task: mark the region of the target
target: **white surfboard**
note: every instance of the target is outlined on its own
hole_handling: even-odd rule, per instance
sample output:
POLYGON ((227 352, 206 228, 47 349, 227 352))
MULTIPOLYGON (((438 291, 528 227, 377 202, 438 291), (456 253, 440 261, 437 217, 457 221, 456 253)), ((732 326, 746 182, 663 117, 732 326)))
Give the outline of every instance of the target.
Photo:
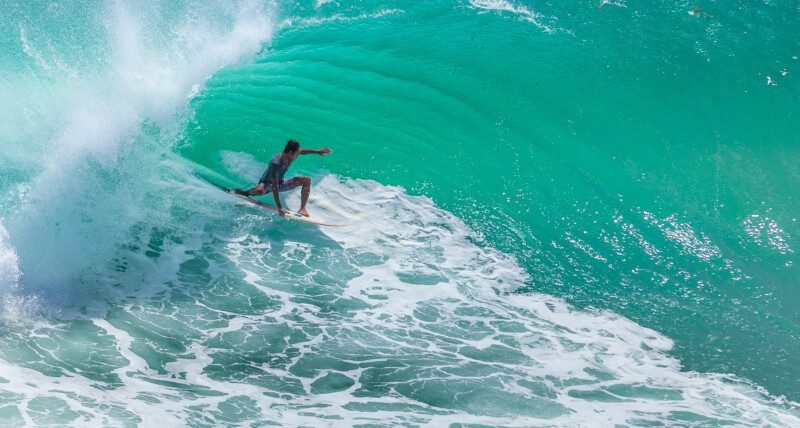
MULTIPOLYGON (((237 194, 231 189, 226 188, 208 180, 204 179, 206 181, 225 192, 236 196, 248 203, 276 213, 280 212, 277 208, 246 196, 237 194)), ((328 223, 311 217, 307 217, 295 212, 292 212, 287 210, 283 210, 284 215, 283 218, 309 223, 323 226, 340 227, 343 225, 328 223)))

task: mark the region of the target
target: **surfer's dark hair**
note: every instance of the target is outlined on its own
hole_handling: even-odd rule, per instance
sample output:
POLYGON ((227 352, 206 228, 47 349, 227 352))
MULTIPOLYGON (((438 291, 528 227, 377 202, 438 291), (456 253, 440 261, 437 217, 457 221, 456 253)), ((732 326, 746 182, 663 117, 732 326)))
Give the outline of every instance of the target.
POLYGON ((283 151, 285 153, 292 153, 298 150, 299 150, 300 146, 299 142, 293 139, 292 139, 287 142, 287 143, 283 151))

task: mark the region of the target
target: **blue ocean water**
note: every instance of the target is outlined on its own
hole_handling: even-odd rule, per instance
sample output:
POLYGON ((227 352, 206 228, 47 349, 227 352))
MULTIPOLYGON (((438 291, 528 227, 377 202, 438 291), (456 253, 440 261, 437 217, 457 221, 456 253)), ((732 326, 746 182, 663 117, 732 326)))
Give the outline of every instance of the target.
MULTIPOLYGON (((105 1, 11 1, 0 24, 0 273, 0 425, 207 426, 370 426, 715 425, 791 426, 800 424, 798 274, 799 105, 800 6, 792 2, 573 2, 490 0, 413 2, 105 1), (297 224, 238 202, 197 176, 234 187, 252 184, 290 137, 306 148, 332 147, 331 156, 302 156, 289 173, 310 175, 314 183, 308 210, 316 217, 346 226, 329 228, 297 224)), ((297 191, 285 195, 286 206, 300 207, 297 191)))

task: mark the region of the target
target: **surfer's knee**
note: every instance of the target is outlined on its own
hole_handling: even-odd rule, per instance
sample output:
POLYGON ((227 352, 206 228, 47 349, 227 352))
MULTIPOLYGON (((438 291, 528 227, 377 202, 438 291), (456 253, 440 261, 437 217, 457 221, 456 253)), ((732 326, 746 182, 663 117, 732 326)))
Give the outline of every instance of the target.
POLYGON ((308 176, 302 176, 301 178, 300 176, 301 182, 301 184, 304 186, 310 186, 311 184, 311 178, 308 176))
POLYGON ((259 184, 258 186, 250 190, 249 192, 251 195, 258 196, 264 195, 266 192, 266 188, 263 184, 259 184))

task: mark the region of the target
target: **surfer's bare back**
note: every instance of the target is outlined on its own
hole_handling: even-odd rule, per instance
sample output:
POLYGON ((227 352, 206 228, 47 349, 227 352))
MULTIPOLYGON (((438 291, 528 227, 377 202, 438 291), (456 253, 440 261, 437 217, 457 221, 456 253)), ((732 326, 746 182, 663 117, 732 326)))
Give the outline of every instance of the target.
POLYGON ((302 186, 301 195, 301 207, 297 212, 306 217, 310 216, 305 207, 310 194, 311 178, 307 176, 295 176, 285 180, 284 176, 291 164, 299 155, 316 154, 323 156, 333 151, 329 148, 325 148, 317 150, 307 149, 301 149, 298 141, 293 139, 288 141, 283 151, 273 157, 256 187, 247 190, 239 189, 234 190, 236 194, 248 196, 260 196, 272 192, 274 197, 277 209, 281 216, 285 215, 279 196, 279 192, 287 191, 302 186))

